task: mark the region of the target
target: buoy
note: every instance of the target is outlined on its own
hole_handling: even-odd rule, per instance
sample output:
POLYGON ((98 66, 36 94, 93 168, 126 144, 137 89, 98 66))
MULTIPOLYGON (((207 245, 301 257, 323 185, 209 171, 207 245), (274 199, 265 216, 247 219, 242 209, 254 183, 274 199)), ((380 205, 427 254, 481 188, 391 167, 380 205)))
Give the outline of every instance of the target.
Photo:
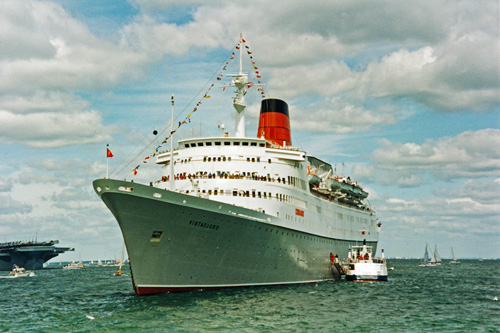
POLYGON ((153 135, 157 135, 158 134, 157 130, 154 130, 153 133, 153 135))

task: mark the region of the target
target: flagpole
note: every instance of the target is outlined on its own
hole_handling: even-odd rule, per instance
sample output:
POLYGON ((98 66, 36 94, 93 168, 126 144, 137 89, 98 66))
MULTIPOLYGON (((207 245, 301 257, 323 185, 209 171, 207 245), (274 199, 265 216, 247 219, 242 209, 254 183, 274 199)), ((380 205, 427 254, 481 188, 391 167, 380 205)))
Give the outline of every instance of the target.
POLYGON ((173 143, 174 123, 174 94, 172 94, 171 99, 172 108, 171 123, 171 127, 170 148, 170 154, 171 152, 170 161, 170 187, 171 191, 175 191, 174 174, 174 164, 173 153, 174 155, 173 148, 173 143))
POLYGON ((107 144, 106 157, 106 179, 108 179, 108 171, 109 165, 108 160, 109 160, 107 152, 109 145, 110 144, 107 144))

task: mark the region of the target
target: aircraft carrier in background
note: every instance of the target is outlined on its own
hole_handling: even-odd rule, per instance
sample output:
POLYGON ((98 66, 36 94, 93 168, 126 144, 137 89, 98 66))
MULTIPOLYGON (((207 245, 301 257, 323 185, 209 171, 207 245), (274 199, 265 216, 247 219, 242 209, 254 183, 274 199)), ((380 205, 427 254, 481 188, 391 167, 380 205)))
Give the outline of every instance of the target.
POLYGON ((42 269, 45 262, 67 251, 74 251, 74 248, 66 247, 56 247, 55 245, 59 243, 59 240, 39 241, 21 241, 0 243, 0 271, 11 271, 14 265, 32 270, 42 269))

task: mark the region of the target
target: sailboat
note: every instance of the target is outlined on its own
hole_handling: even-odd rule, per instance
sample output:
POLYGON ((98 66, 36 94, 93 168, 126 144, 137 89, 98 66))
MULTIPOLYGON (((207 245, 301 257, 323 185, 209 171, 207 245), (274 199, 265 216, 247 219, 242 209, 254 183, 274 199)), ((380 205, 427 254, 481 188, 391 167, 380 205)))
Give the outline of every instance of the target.
POLYGON ((121 270, 121 269, 123 265, 124 260, 125 244, 123 244, 121 255, 121 259, 119 263, 119 269, 116 271, 114 273, 115 276, 121 276, 123 274, 121 270))
POLYGON ((440 257, 437 251, 437 246, 436 244, 434 253, 430 250, 429 245, 426 243, 425 251, 424 256, 424 261, 418 266, 423 267, 433 267, 438 265, 442 265, 442 262, 440 257))
POLYGON ((437 246, 436 244, 435 246, 434 256, 435 260, 435 265, 442 265, 443 262, 442 261, 438 253, 437 246))
POLYGON ((451 247, 452 257, 452 262, 451 260, 450 264, 460 264, 460 261, 458 261, 454 253, 453 247, 451 247))

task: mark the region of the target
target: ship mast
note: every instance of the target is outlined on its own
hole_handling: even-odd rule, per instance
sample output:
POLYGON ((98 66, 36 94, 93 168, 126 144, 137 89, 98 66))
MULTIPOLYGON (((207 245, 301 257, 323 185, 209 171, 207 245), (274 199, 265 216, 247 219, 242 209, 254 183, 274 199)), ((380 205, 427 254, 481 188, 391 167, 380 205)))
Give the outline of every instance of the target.
POLYGON ((173 143, 174 123, 174 96, 173 93, 171 97, 172 111, 171 120, 171 124, 170 153, 170 187, 171 191, 175 190, 174 169, 174 162, 173 153, 174 155, 173 147, 173 143))
POLYGON ((242 69, 242 60, 243 50, 242 34, 240 34, 240 40, 239 47, 240 51, 239 58, 239 74, 227 75, 233 77, 232 82, 237 89, 235 98, 233 96, 233 105, 237 112, 236 114, 235 137, 246 137, 245 122, 245 118, 244 111, 247 105, 245 98, 246 91, 245 87, 248 83, 248 74, 243 74, 242 69))

